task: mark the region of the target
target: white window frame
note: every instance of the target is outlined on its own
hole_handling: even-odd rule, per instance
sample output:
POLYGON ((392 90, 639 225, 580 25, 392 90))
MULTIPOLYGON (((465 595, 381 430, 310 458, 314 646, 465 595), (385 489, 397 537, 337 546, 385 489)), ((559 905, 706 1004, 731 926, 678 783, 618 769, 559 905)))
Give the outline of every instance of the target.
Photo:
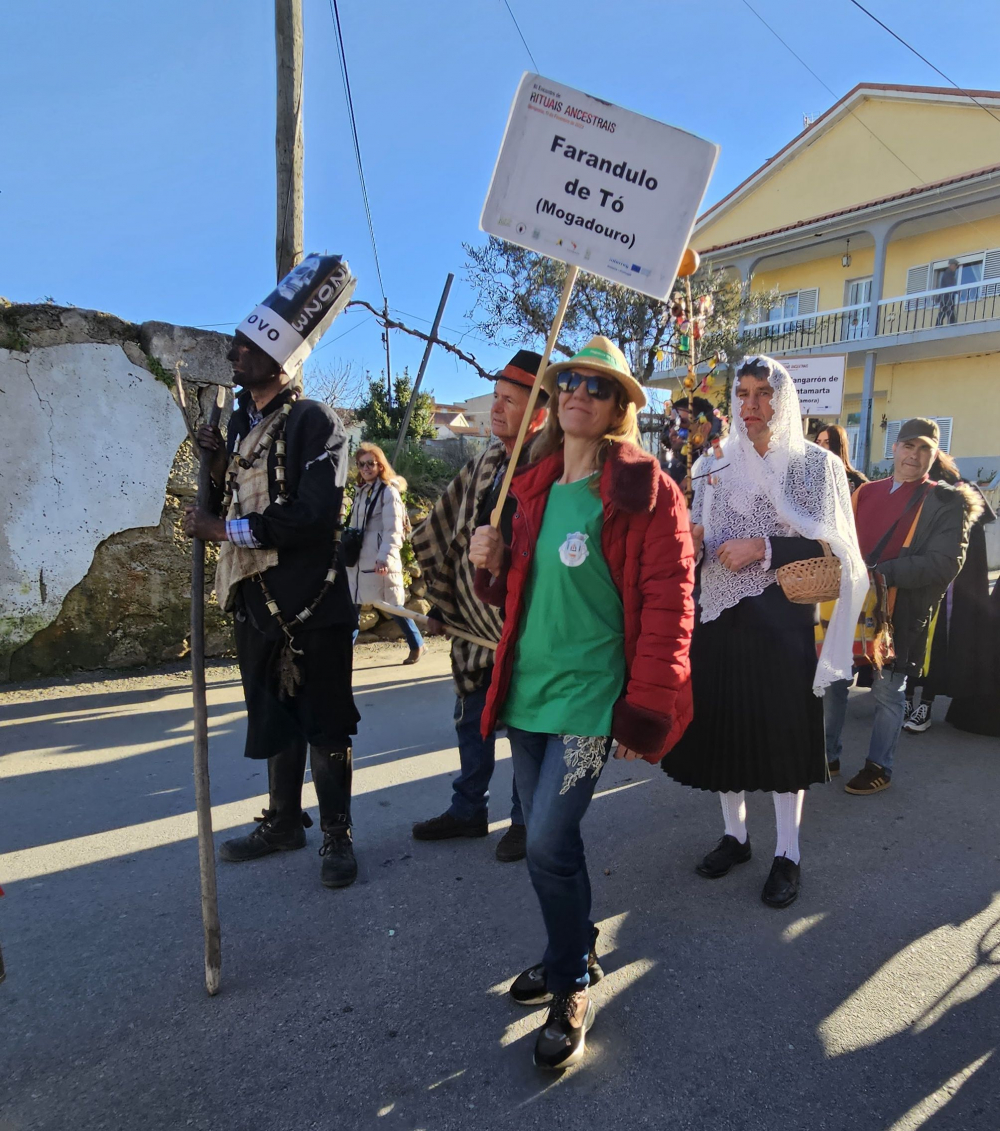
MULTIPOLYGON (((888 421, 885 431, 883 458, 890 461, 893 457, 893 446, 896 442, 901 427, 905 423, 905 419, 888 421)), ((953 429, 953 417, 939 418, 930 417, 939 425, 941 438, 940 450, 950 455, 953 429)))

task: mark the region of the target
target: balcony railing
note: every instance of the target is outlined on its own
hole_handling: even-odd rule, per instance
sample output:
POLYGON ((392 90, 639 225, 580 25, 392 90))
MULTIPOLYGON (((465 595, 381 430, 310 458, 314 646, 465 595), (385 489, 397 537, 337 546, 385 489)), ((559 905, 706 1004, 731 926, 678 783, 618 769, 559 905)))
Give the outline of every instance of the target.
POLYGON ((881 300, 879 306, 877 334, 882 335, 903 333, 986 320, 1000 317, 1000 279, 995 281, 943 288, 881 300))
POLYGON ((776 352, 836 344, 868 337, 868 328, 870 304, 865 303, 810 315, 746 325, 743 330, 744 341, 766 352, 776 352))
POLYGON ((780 353, 820 346, 833 346, 881 335, 890 335, 1000 318, 1000 280, 992 280, 883 299, 878 303, 878 319, 875 333, 870 333, 870 305, 865 303, 809 315, 744 325, 742 339, 745 347, 768 353, 780 353))

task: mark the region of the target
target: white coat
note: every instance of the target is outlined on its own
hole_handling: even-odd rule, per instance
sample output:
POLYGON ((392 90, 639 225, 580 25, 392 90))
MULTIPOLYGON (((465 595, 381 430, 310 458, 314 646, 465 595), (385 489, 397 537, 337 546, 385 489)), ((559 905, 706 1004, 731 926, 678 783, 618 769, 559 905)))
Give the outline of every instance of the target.
MULTIPOLYGON (((400 551, 404 540, 404 526, 405 510, 400 492, 394 484, 385 484, 370 512, 365 527, 360 557, 357 565, 347 568, 350 591, 356 605, 363 605, 378 601, 402 607, 405 599, 400 551), (388 574, 379 574, 374 572, 377 560, 388 564, 388 574)), ((377 478, 372 485, 359 485, 347 526, 361 528, 369 501, 383 483, 377 478)))

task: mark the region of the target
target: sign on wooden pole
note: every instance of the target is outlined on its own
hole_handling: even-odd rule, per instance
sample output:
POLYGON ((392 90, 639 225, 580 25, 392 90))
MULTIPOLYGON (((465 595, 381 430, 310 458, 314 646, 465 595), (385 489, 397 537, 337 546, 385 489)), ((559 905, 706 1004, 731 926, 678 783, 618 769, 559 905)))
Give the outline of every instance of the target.
POLYGON ((491 522, 497 527, 543 376, 556 342, 580 268, 660 301, 669 297, 720 147, 692 134, 608 103, 551 79, 526 72, 515 95, 480 223, 483 231, 569 265, 560 303, 491 522))
POLYGON ((490 234, 577 267, 660 300, 668 298, 719 152, 718 146, 692 134, 600 100, 557 82, 529 72, 523 77, 513 102, 481 220, 481 228, 490 234))

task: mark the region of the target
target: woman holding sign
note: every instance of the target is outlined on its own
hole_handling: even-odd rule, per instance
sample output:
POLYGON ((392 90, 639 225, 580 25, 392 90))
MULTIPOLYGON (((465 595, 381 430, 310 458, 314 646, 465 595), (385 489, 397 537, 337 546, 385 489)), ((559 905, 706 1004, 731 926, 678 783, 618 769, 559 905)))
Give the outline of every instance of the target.
POLYGON ((686 506, 678 488, 637 444, 636 413, 647 400, 620 350, 606 338, 596 337, 569 361, 549 366, 542 380, 555 405, 532 450, 533 463, 513 477, 515 506, 510 547, 492 526, 477 529, 469 547, 479 596, 505 608, 505 622, 483 718, 484 734, 506 723, 527 829, 527 863, 549 936, 543 961, 522 973, 509 988, 514 1001, 527 1006, 551 1002, 548 1019, 536 1037, 535 1065, 558 1070, 580 1060, 595 1012, 586 987, 600 974, 592 948, 597 934, 590 917, 591 896, 580 826, 614 741, 618 742, 616 757, 658 761, 682 734, 692 714, 687 651, 693 624, 693 561, 686 506))
POLYGON ((663 770, 680 783, 720 794, 726 833, 695 869, 704 877, 717 879, 751 858, 744 791, 771 791, 776 815, 777 841, 772 867, 762 892, 763 902, 778 909, 791 905, 799 891, 799 828, 805 789, 829 779, 824 743, 823 692, 831 683, 850 676, 855 625, 869 580, 858 546, 844 465, 835 455, 803 439, 798 396, 788 370, 767 356, 747 359, 737 371, 732 393, 731 428, 723 466, 716 472, 711 492, 694 498, 695 548, 704 548, 698 619, 691 654, 695 709, 694 723, 663 763, 663 770), (839 594, 818 663, 814 640, 817 604, 794 603, 785 595, 775 571, 783 565, 826 557, 824 542, 840 564, 839 594))

